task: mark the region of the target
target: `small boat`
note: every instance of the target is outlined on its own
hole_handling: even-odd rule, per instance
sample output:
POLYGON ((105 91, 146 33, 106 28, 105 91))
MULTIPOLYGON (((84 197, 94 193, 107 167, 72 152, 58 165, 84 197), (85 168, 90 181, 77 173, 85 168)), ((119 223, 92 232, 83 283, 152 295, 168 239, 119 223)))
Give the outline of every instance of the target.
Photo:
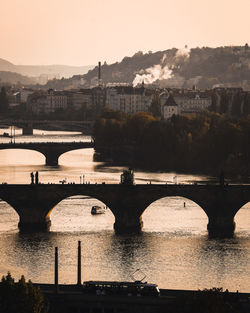
POLYGON ((105 207, 96 206, 92 206, 91 213, 93 215, 100 214, 104 214, 106 209, 105 208, 105 207))
POLYGON ((10 133, 4 132, 1 136, 3 137, 12 138, 14 137, 8 134, 10 133))

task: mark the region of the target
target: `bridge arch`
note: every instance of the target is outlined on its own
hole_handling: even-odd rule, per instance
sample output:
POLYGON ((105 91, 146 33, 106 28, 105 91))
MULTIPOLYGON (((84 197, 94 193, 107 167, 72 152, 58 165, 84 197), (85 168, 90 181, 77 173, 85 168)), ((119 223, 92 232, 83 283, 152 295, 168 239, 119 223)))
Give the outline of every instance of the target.
POLYGON ((53 166, 58 165, 58 159, 60 155, 68 151, 74 150, 76 149, 91 148, 95 147, 93 142, 34 142, 30 143, 26 142, 28 143, 8 143, 6 144, 0 143, 0 150, 5 149, 25 149, 38 151, 44 155, 46 159, 46 165, 48 165, 53 166))
POLYGON ((1 198, 0 199, 0 203, 1 219, 0 223, 1 227, 1 231, 7 231, 17 229, 17 228, 19 221, 19 216, 15 209, 6 201, 1 198))
POLYGON ((14 149, 12 148, 7 148, 5 149, 1 149, 0 152, 0 158, 7 164, 19 164, 36 165, 40 165, 45 163, 45 159, 46 159, 45 155, 41 152, 37 150, 25 148, 14 149))
POLYGON ((208 217, 206 213, 202 207, 194 201, 186 197, 180 196, 164 196, 150 203, 142 213, 143 225, 143 229, 147 231, 157 231, 182 232, 189 232, 200 233, 205 231, 208 221, 208 217))
POLYGON ((235 222, 236 226, 236 235, 244 235, 245 233, 249 233, 250 225, 250 200, 247 202, 238 209, 234 217, 235 222))
POLYGON ((78 148, 76 149, 70 150, 62 153, 58 158, 58 162, 59 164, 68 165, 72 166, 72 160, 74 166, 78 166, 82 164, 87 161, 87 162, 91 162, 93 159, 93 148, 78 148), (91 150, 91 154, 90 152, 91 150))
POLYGON ((104 214, 96 215, 91 215, 91 210, 92 206, 97 205, 102 207, 106 207, 106 204, 102 201, 95 197, 95 198, 88 196, 84 194, 75 194, 75 195, 67 197, 58 202, 47 214, 46 218, 51 220, 51 230, 54 231, 93 231, 100 230, 98 231, 107 230, 112 230, 114 222, 114 216, 112 212, 109 208, 106 209, 104 214))

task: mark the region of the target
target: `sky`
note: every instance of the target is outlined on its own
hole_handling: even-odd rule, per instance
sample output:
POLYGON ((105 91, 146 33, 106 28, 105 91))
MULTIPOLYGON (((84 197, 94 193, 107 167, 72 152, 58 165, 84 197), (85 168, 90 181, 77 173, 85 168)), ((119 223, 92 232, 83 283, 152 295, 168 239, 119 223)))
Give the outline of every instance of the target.
POLYGON ((114 0, 0 0, 0 57, 15 64, 36 65, 60 64, 75 65, 91 65, 106 61, 108 64, 121 61, 125 56, 131 56, 139 50, 144 52, 170 49, 174 47, 182 48, 187 44, 189 48, 207 46, 212 47, 230 45, 244 45, 247 41, 250 45, 250 0, 114 0))

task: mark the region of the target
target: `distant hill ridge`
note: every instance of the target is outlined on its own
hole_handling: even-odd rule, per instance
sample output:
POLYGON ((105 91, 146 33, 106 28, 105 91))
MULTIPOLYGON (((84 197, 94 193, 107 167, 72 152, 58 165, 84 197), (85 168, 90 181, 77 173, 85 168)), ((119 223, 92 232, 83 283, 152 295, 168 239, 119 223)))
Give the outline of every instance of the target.
POLYGON ((34 77, 38 77, 41 75, 48 75, 48 77, 56 77, 55 76, 68 78, 74 75, 82 75, 88 72, 88 70, 92 69, 94 65, 80 66, 58 65, 15 65, 12 63, 4 59, 0 58, 0 71, 8 71, 17 73, 22 75, 34 77))
MULTIPOLYGON (((241 87, 246 90, 250 90, 250 49, 247 43, 245 46, 229 46, 213 48, 207 47, 187 49, 189 48, 179 49, 174 48, 162 51, 143 53, 141 50, 130 57, 126 56, 120 61, 109 65, 105 62, 101 67, 102 83, 133 83, 134 85, 144 82, 145 84, 154 83, 161 87, 168 87, 189 88, 195 85, 199 88, 210 88, 218 86, 227 87, 241 87)), ((0 71, 10 71, 29 76, 38 76, 42 74, 48 75, 61 73, 60 76, 67 79, 53 79, 48 82, 45 88, 66 89, 71 87, 74 80, 82 80, 81 84, 84 83, 84 87, 96 86, 98 82, 98 67, 89 66, 75 67, 63 65, 37 66, 21 66, 15 65, 5 60, 0 59, 0 71), (66 78, 73 76, 73 78, 66 78)))

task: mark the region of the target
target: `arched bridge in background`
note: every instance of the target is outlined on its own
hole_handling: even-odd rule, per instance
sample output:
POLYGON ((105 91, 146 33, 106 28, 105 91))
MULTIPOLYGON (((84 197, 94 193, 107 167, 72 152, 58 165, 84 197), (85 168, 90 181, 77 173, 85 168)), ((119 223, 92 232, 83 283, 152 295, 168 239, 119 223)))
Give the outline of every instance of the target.
POLYGON ((232 236, 235 229, 234 217, 240 208, 250 201, 250 185, 190 185, 144 184, 132 185, 110 184, 63 184, 13 185, 3 184, 0 187, 0 198, 12 206, 16 211, 20 217, 19 226, 20 230, 36 230, 48 229, 50 225, 50 214, 54 207, 61 201, 66 198, 77 195, 83 195, 92 197, 101 201, 109 207, 115 218, 114 228, 117 233, 127 233, 140 232, 143 226, 142 215, 145 209, 153 202, 164 197, 173 196, 180 196, 191 200, 198 204, 204 211, 208 217, 208 223, 207 228, 210 236, 232 236))
POLYGON ((81 132, 85 134, 91 134, 93 129, 94 122, 92 121, 85 121, 87 120, 81 121, 75 121, 53 120, 28 120, 8 119, 2 119, 4 120, 0 120, 0 124, 2 125, 9 126, 13 126, 13 125, 23 129, 23 135, 33 135, 33 128, 40 129, 66 131, 74 131, 81 132))
POLYGON ((74 150, 86 148, 93 148, 95 143, 91 142, 30 142, 28 143, 0 143, 0 150, 7 149, 22 149, 38 151, 44 155, 46 159, 46 165, 53 166, 58 165, 58 158, 64 153, 74 150))

